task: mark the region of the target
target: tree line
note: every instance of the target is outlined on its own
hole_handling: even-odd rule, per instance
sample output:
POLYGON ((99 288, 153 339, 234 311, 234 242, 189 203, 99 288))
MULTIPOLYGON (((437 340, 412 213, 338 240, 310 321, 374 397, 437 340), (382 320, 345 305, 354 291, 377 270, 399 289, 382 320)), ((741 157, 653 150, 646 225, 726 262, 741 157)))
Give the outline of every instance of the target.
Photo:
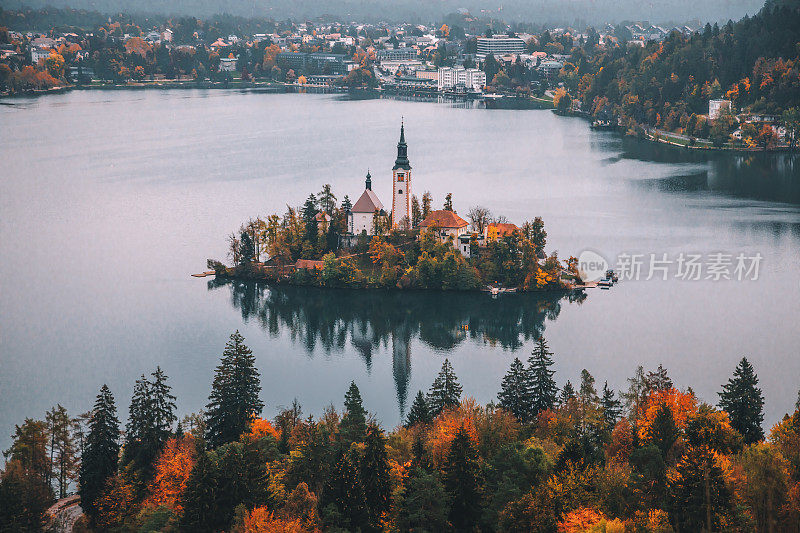
POLYGON ((166 374, 159 368, 136 381, 124 432, 111 391, 104 384, 85 419, 87 431, 79 431, 60 405, 48 412, 45 421, 27 420, 16 429, 0 479, 0 531, 39 531, 45 527, 44 509, 58 496, 64 496, 75 481, 85 515, 76 526, 83 531, 231 531, 241 532, 308 531, 642 531, 796 531, 800 522, 800 407, 773 427, 766 439, 763 429, 763 398, 753 366, 743 357, 719 393, 718 407, 699 401, 691 389, 677 390, 664 367, 646 373, 640 366, 622 394, 598 385, 590 372, 582 370, 577 388, 569 381, 556 385, 553 353, 541 337, 526 363, 515 357, 500 385, 497 402, 482 406, 466 397, 448 358, 427 393, 419 391, 402 425, 387 434, 364 406, 358 386, 352 381, 345 394, 343 412, 330 405, 320 417, 305 416, 296 400, 271 420, 262 419, 261 381, 252 352, 238 332, 231 335, 216 369, 206 410, 177 422, 175 402, 166 374))

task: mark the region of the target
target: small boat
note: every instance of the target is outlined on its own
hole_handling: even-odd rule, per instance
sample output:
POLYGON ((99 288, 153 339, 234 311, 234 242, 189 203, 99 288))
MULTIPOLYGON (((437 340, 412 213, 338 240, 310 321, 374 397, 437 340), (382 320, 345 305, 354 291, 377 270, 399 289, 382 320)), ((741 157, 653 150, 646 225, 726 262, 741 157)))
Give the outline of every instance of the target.
POLYGON ((602 288, 610 288, 612 285, 613 287, 613 283, 614 282, 609 279, 603 279, 598 282, 597 285, 602 288))

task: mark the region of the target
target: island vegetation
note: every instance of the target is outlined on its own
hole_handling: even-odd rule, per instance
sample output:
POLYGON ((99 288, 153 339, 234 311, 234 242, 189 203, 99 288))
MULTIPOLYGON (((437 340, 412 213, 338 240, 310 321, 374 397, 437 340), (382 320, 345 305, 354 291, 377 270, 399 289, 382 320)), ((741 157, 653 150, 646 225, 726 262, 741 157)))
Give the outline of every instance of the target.
MULTIPOLYGON (((432 196, 426 192, 421 203, 415 195, 412 199, 412 218, 401 227, 390 229, 391 214, 375 212, 371 236, 365 231, 356 236, 347 234, 347 218, 352 205, 347 195, 339 205, 330 185, 326 184, 318 195, 310 195, 300 208, 287 207, 285 215, 253 218, 229 236, 229 255, 232 265, 228 267, 219 260, 209 259, 208 266, 218 276, 327 287, 459 290, 475 290, 494 285, 526 291, 569 289, 579 281, 576 258, 570 258, 564 266, 555 252, 545 256, 546 233, 542 219, 537 217, 518 228, 506 222, 504 217, 493 217, 488 209, 476 206, 470 210, 471 229, 468 254, 462 253, 452 234, 443 237, 440 226, 419 227, 431 212, 432 196), (501 234, 486 232, 493 222, 513 226, 513 230, 501 234)), ((448 193, 442 210, 453 212, 453 196, 448 193)))
POLYGON ((422 531, 641 532, 716 531, 747 532, 796 531, 800 520, 800 403, 765 435, 763 428, 763 398, 753 366, 743 357, 719 393, 718 407, 701 401, 690 388, 678 389, 662 366, 647 373, 640 366, 621 395, 598 383, 587 370, 558 387, 554 370, 554 354, 540 337, 526 363, 515 357, 498 388, 497 401, 482 406, 464 394, 453 365, 447 358, 427 394, 419 390, 402 424, 387 433, 364 405, 357 384, 349 384, 342 411, 332 405, 318 416, 305 416, 297 399, 270 420, 262 416, 269 390, 263 388, 255 357, 238 332, 231 335, 216 369, 206 409, 178 420, 176 402, 167 376, 160 368, 136 381, 125 425, 120 424, 114 394, 104 384, 89 412, 73 419, 59 404, 41 420, 29 418, 16 427, 0 478, 0 531, 42 531, 47 524, 46 507, 76 487, 84 513, 74 531, 165 531, 209 532, 422 531))

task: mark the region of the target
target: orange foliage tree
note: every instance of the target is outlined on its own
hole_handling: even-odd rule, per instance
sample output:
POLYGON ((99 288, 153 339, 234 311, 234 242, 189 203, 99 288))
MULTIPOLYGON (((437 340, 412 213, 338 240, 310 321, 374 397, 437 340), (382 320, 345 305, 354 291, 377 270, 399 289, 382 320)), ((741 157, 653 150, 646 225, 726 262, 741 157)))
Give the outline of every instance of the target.
POLYGON ((169 439, 155 463, 155 473, 148 489, 149 495, 146 500, 145 505, 169 507, 178 514, 183 510, 180 504, 180 497, 184 490, 197 459, 197 448, 195 440, 191 435, 169 439))
POLYGON ((468 397, 458 407, 444 410, 435 420, 430 431, 427 436, 427 443, 434 463, 437 467, 443 465, 457 431, 463 426, 476 447, 479 443, 475 418, 477 405, 474 399, 468 397))
POLYGON ((280 437, 280 434, 269 421, 258 417, 253 417, 249 432, 243 435, 244 438, 255 440, 268 436, 274 437, 277 441, 280 437))
POLYGON ((641 409, 637 426, 639 438, 643 441, 650 440, 653 423, 662 406, 669 407, 673 416, 676 428, 682 431, 686 429, 689 417, 697 412, 697 400, 693 394, 685 393, 673 388, 655 391, 648 397, 641 409))
POLYGON ((287 520, 277 517, 265 507, 257 507, 244 517, 244 533, 304 533, 312 530, 306 529, 301 520, 295 519, 287 520))

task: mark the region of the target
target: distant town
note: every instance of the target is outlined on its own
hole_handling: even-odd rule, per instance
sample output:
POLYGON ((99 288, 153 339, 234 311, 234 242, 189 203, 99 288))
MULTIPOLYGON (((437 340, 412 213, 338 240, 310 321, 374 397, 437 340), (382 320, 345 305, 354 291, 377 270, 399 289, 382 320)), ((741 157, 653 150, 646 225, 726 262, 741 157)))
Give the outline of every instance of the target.
POLYGON ((550 27, 481 20, 463 9, 446 17, 444 22, 428 25, 402 23, 284 22, 221 15, 205 21, 190 17, 157 19, 122 15, 102 17, 97 13, 72 10, 0 11, 0 89, 6 96, 71 88, 170 87, 239 87, 257 90, 342 91, 362 90, 381 94, 428 98, 474 99, 489 108, 553 108, 560 114, 586 117, 595 128, 619 130, 638 137, 689 148, 752 150, 794 150, 800 125, 800 81, 796 48, 783 43, 764 42, 771 31, 798 32, 797 11, 768 4, 758 15, 727 24, 663 27, 645 22, 582 28, 550 27), (751 43, 746 58, 735 55, 742 43, 751 43))

